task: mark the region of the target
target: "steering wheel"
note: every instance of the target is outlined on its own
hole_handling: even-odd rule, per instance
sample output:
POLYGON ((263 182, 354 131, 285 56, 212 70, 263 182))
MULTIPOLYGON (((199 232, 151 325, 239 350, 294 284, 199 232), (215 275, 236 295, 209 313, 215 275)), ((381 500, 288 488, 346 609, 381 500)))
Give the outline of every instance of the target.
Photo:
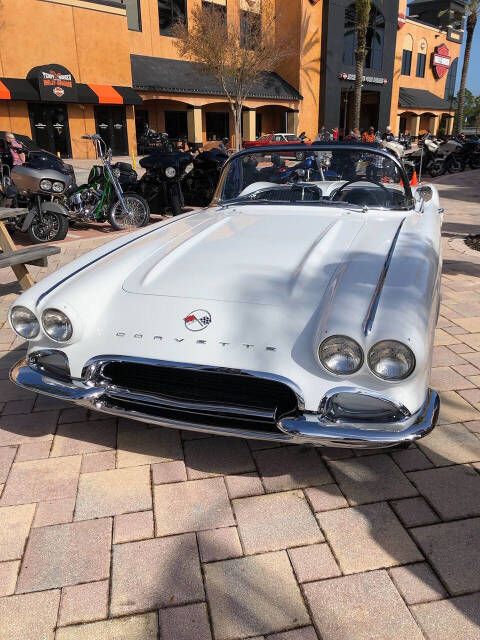
MULTIPOLYGON (((337 189, 330 195, 329 200, 339 202, 338 196, 345 190, 345 188, 352 184, 363 182, 368 184, 372 184, 382 189, 385 193, 387 202, 391 199, 390 193, 386 187, 382 183, 374 182, 370 180, 358 179, 354 179, 346 182, 337 189)), ((374 206, 378 204, 378 202, 373 202, 374 198, 373 198, 372 194, 365 192, 364 195, 370 199, 370 203, 365 202, 361 204, 374 206)))

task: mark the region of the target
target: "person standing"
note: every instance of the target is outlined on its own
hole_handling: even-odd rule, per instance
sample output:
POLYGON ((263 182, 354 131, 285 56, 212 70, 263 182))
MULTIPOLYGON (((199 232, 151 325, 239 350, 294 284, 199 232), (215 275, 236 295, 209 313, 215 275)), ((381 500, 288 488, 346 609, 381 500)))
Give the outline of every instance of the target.
POLYGON ((362 136, 362 143, 366 143, 371 144, 375 143, 376 138, 375 133, 375 128, 372 126, 370 126, 367 131, 364 132, 362 136))
POLYGON ((5 137, 7 144, 8 144, 11 156, 12 156, 13 166, 17 166, 21 165, 25 163, 25 154, 23 151, 23 145, 16 140, 14 134, 10 132, 7 132, 5 137))
POLYGON ((382 140, 386 142, 390 142, 395 141, 395 137, 392 130, 391 126, 387 126, 385 132, 382 137, 382 140))

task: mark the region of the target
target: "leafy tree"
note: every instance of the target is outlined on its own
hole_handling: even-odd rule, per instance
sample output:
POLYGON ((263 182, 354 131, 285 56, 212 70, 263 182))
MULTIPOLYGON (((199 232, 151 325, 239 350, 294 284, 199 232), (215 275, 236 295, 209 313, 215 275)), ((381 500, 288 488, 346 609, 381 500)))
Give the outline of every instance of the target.
POLYGON ((188 25, 178 21, 174 26, 172 33, 176 39, 175 44, 181 56, 201 64, 200 71, 214 76, 220 84, 232 110, 235 127, 235 141, 236 149, 241 148, 241 130, 242 108, 254 84, 260 79, 264 72, 274 71, 289 54, 288 42, 279 42, 275 35, 276 31, 275 24, 279 17, 273 13, 260 16, 254 12, 244 11, 239 22, 232 24, 213 2, 208 6, 197 6, 190 15, 188 25))
POLYGON ((356 41, 355 59, 356 75, 354 90, 354 113, 353 124, 354 128, 360 128, 360 121, 362 93, 363 72, 367 50, 367 34, 369 23, 371 7, 371 0, 356 0, 355 5, 356 41))
POLYGON ((466 90, 466 82, 469 66, 472 43, 477 22, 480 12, 480 0, 467 0, 467 7, 466 34, 466 45, 462 71, 461 81, 458 96, 458 104, 455 125, 455 134, 461 133, 463 127, 465 106, 466 90))

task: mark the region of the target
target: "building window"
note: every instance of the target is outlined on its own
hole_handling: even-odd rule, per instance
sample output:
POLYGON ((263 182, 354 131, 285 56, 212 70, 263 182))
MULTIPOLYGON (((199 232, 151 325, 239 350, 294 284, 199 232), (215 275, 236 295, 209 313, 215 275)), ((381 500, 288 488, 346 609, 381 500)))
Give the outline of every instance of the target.
POLYGON ((402 59, 402 63, 401 74, 406 76, 410 76, 411 72, 412 51, 408 50, 403 50, 402 59))
MULTIPOLYGON (((375 6, 371 6, 369 22, 367 32, 367 47, 365 63, 365 67, 373 70, 381 70, 383 65, 383 51, 385 35, 385 20, 383 15, 375 6)), ((351 4, 345 11, 344 36, 344 46, 343 61, 345 65, 351 66, 355 66, 356 32, 356 19, 355 4, 351 4)))
POLYGON ((261 32, 262 27, 261 22, 261 0, 240 0, 240 10, 241 46, 248 49, 250 41, 258 36, 261 32))
POLYGON ((455 89, 457 73, 458 65, 458 57, 452 61, 447 77, 445 89, 444 99, 449 100, 452 104, 455 97, 455 89))
POLYGON ((206 126, 206 133, 207 141, 220 140, 225 138, 229 138, 229 112, 206 112, 205 116, 206 126))
POLYGON ((417 60, 416 77, 423 78, 425 77, 426 61, 426 54, 418 53, 417 58, 417 60))
POLYGON ((222 18, 226 26, 227 22, 227 11, 226 0, 202 0, 202 7, 205 9, 209 9, 216 10, 222 18))
POLYGON ((140 0, 121 0, 122 4, 126 5, 127 22, 129 30, 142 31, 141 19, 140 0))
POLYGON ((166 36, 171 36, 171 30, 175 23, 179 21, 185 24, 187 23, 187 0, 158 0, 159 24, 160 30, 160 34, 166 36))

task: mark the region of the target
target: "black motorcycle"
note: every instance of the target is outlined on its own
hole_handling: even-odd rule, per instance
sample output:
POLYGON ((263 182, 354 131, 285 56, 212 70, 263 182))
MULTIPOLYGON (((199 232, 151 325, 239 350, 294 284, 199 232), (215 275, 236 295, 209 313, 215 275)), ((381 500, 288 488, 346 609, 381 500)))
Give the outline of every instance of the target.
POLYGON ((206 151, 200 151, 193 160, 193 170, 186 175, 183 181, 183 191, 186 204, 192 206, 206 207, 210 204, 219 181, 222 168, 228 158, 228 154, 225 150, 216 148, 206 151))
POLYGON ((462 166, 463 171, 468 166, 472 169, 480 169, 480 140, 468 139, 464 137, 455 137, 454 140, 463 146, 462 147, 457 156, 462 166))
POLYGON ((155 150, 139 162, 140 166, 147 171, 132 188, 147 201, 151 211, 162 214, 171 210, 174 216, 179 215, 185 205, 184 195, 182 189, 182 182, 193 169, 193 157, 190 153, 179 151, 167 152, 160 150, 155 150))

